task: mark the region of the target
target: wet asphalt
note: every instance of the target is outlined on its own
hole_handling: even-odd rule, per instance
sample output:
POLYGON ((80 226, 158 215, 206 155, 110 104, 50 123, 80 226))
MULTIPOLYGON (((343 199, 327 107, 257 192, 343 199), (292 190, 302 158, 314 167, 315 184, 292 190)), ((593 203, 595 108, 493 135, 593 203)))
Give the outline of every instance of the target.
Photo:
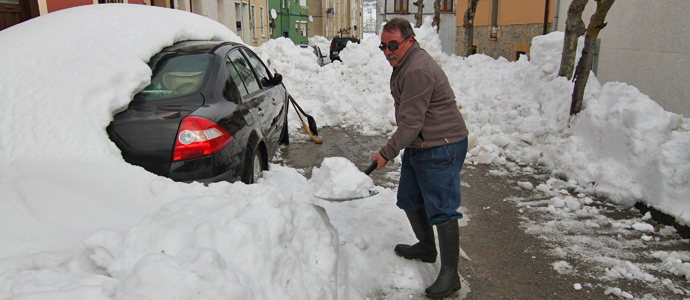
MULTIPOLYGON (((548 241, 526 233, 524 223, 526 218, 539 219, 538 215, 524 213, 511 198, 536 199, 545 197, 537 192, 517 187, 517 182, 531 182, 535 187, 550 177, 544 174, 507 172, 499 165, 466 163, 461 173, 462 187, 462 206, 469 221, 466 226, 460 228, 460 246, 470 260, 460 257, 459 273, 470 290, 464 297, 458 293, 449 299, 625 299, 614 295, 605 295, 604 291, 609 287, 618 287, 639 297, 646 294, 654 295, 658 299, 684 299, 672 293, 654 290, 630 280, 612 282, 590 277, 584 271, 577 274, 558 274, 552 264, 562 259, 550 255, 554 245, 548 241), (574 287, 576 282, 587 286, 577 291, 574 287), (501 170, 500 176, 495 175, 501 170)), ((281 148, 281 163, 291 167, 305 170, 307 179, 311 176, 310 171, 313 166, 319 166, 325 157, 346 157, 363 171, 370 163, 370 158, 387 142, 387 137, 363 135, 352 129, 319 127, 319 136, 324 144, 315 144, 305 135, 292 136, 290 145, 281 148)), ((394 188, 397 184, 399 167, 390 165, 371 174, 376 185, 394 188)), ((639 216, 640 212, 634 209, 610 209, 610 217, 622 219, 639 216)), ((598 267, 579 264, 576 260, 569 262, 579 270, 598 267)), ((687 243, 681 243, 666 250, 688 250, 687 243)), ((684 280, 679 281, 685 283, 685 288, 690 289, 690 285, 684 280)), ((377 295, 374 299, 387 299, 377 295)))

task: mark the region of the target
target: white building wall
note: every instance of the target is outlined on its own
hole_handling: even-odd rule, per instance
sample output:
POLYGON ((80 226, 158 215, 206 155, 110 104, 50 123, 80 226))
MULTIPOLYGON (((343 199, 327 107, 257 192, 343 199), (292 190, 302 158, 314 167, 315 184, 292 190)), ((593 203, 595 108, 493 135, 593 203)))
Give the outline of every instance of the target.
POLYGON ((235 4, 235 0, 175 0, 175 9, 193 12, 200 15, 205 16, 218 22, 224 25, 237 34, 235 4))
MULTIPOLYGON (((597 78, 603 83, 616 81, 627 83, 636 87, 668 111, 690 117, 690 27, 688 23, 690 12, 690 0, 627 0, 615 2, 606 16, 607 26, 600 31, 601 46, 598 64, 597 78)), ((564 31, 570 0, 559 0, 557 30, 564 31)), ((583 20, 587 25, 596 8, 596 2, 590 0, 583 14, 583 20)))
POLYGON ((217 0, 192 0, 192 10, 193 12, 204 16, 217 21, 219 20, 218 15, 218 9, 217 0))
MULTIPOLYGON (((408 13, 404 14, 395 14, 394 11, 395 0, 377 0, 377 7, 378 11, 377 16, 377 23, 376 32, 380 34, 383 25, 386 21, 396 17, 402 17, 406 19, 411 23, 413 27, 416 25, 416 21, 415 17, 418 7, 413 4, 411 4, 417 0, 409 0, 408 13)), ((455 21, 455 13, 441 13, 441 24, 438 32, 443 52, 450 55, 454 53, 455 49, 456 30, 455 21)), ((434 11, 434 0, 424 0, 424 7, 423 11, 424 17, 429 16, 433 17, 434 11)), ((454 2, 453 10, 455 11, 456 6, 454 2)))

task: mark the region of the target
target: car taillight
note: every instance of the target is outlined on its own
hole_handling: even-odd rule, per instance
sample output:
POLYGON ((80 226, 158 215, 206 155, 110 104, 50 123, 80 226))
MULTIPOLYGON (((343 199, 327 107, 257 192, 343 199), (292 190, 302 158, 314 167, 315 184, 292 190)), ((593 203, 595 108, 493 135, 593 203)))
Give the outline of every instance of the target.
POLYGON ((330 46, 331 51, 332 50, 333 50, 334 47, 332 43, 330 46))
POLYGON ((173 161, 181 161, 205 156, 213 154, 219 151, 232 141, 233 137, 225 130, 209 119, 193 116, 188 116, 183 119, 178 132, 174 150, 173 161))

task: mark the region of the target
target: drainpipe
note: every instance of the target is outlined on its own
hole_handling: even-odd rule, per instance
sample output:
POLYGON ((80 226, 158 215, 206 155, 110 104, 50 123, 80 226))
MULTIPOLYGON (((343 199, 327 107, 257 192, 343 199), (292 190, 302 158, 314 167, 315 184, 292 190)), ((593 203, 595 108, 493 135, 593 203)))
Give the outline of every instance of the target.
POLYGON ((387 0, 385 0, 384 3, 384 15, 383 20, 386 21, 387 21, 387 0))
POLYGON ((548 22, 549 8, 550 0, 545 0, 545 9, 544 20, 543 31, 543 35, 545 35, 548 33, 548 29, 547 28, 548 22))
POLYGON ((560 0, 555 0, 555 5, 554 18, 553 27, 553 31, 557 31, 558 29, 558 17, 560 4, 560 0))

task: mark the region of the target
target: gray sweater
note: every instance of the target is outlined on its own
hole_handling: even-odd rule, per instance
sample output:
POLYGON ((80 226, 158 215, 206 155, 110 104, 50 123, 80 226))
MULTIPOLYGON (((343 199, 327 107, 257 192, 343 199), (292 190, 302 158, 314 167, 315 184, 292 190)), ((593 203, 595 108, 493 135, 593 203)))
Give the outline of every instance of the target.
POLYGON ((396 157, 403 148, 426 148, 459 142, 465 139, 469 133, 455 100, 455 96, 445 73, 435 60, 415 42, 392 72, 390 83, 392 96, 394 100, 396 122, 398 127, 388 142, 379 152, 385 159, 390 160, 396 157))

